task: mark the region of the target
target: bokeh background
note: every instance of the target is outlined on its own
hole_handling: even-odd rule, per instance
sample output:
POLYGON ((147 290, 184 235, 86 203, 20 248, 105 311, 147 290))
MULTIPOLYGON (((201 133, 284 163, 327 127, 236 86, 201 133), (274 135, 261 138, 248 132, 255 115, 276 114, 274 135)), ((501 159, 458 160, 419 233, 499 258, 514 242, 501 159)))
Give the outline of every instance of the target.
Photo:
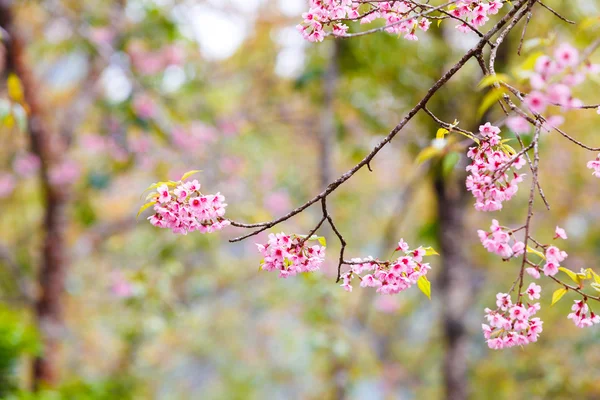
MULTIPOLYGON (((541 315, 545 327, 538 344, 497 352, 488 349, 481 335, 484 307, 494 305, 496 293, 508 290, 520 266, 488 255, 478 242, 475 229, 487 229, 493 215, 476 213, 464 191, 464 148, 457 145, 417 166, 414 159, 434 139, 437 128, 425 114, 418 117, 366 169, 338 189, 330 199, 330 210, 349 243, 347 255, 387 257, 401 237, 413 245, 433 246, 443 254, 432 262, 432 302, 415 289, 390 298, 357 287, 349 294, 334 283, 338 243, 327 228, 319 232, 329 240, 326 267, 316 273, 285 280, 257 269, 261 258, 253 243, 265 241, 266 234, 232 245, 228 240, 244 232, 234 227, 209 235, 176 236, 135 218, 143 189, 155 181, 176 178, 187 170, 202 169, 198 177, 206 191, 225 194, 229 206, 226 215, 237 221, 258 222, 280 216, 315 195, 325 185, 360 161, 423 95, 432 83, 476 41, 475 36, 459 34, 450 21, 432 29, 415 43, 382 33, 355 39, 309 44, 294 30, 307 6, 303 0, 124 0, 116 1, 0 0, 0 21, 10 19, 22 42, 23 63, 36 85, 31 91, 10 73, 10 61, 0 63, 0 397, 14 399, 433 399, 469 397, 475 399, 600 399, 600 332, 597 328, 579 329, 566 319, 571 300, 549 306, 553 283, 544 282, 541 315), (48 184, 61 192, 58 226, 65 243, 49 241, 61 252, 65 292, 54 300, 63 310, 48 325, 36 303, 47 252, 48 184), (33 360, 52 351, 55 380, 37 387, 33 360), (54 152, 31 147, 32 123, 45 129, 54 152), (28 96, 34 96, 42 111, 33 119, 28 96), (39 155, 49 158, 40 175, 39 155)), ((567 228, 569 268, 597 267, 600 251, 599 182, 584 165, 595 157, 554 134, 544 134, 540 178, 553 212, 537 205, 534 225, 535 235, 550 241, 556 224, 567 228)), ((501 51, 497 68, 526 91, 526 73, 537 56, 566 41, 583 50, 599 35, 600 4, 595 0, 545 2, 578 23, 569 26, 538 6, 528 29, 523 55, 516 54, 521 28, 516 29, 501 51)), ((487 91, 476 88, 482 74, 472 61, 430 102, 430 109, 448 122, 458 118, 465 129, 474 130, 483 119, 502 124, 504 115, 494 107, 481 117, 477 111, 487 91)), ((567 131, 588 144, 598 145, 595 111, 565 113, 567 131)), ((506 225, 520 225, 525 215, 527 190, 522 190, 504 211, 492 214, 506 225)), ((274 229, 307 234, 321 217, 316 207, 274 229)), ((585 103, 599 103, 597 78, 576 89, 585 103)), ((12 50, 0 47, 1 58, 12 50)))

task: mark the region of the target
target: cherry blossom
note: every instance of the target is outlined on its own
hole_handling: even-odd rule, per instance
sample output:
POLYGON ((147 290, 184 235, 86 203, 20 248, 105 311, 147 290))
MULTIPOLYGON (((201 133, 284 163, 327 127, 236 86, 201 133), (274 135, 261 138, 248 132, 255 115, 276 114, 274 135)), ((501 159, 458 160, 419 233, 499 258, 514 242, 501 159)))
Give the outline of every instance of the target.
POLYGON ((600 154, 595 158, 597 159, 588 162, 587 164, 587 168, 593 170, 592 174, 596 177, 600 178, 600 154))
POLYGON ((512 257, 516 257, 524 253, 524 243, 515 239, 512 231, 508 231, 499 225, 498 221, 494 219, 490 228, 490 233, 482 230, 478 230, 478 235, 482 244, 489 252, 497 254, 504 259, 508 259, 512 257))
POLYGON ((527 294, 530 300, 540 299, 541 288, 540 286, 532 282, 526 290, 526 294, 527 294))
MULTIPOLYGON (((309 10, 302 15, 303 22, 296 27, 306 40, 313 42, 321 42, 330 33, 336 36, 346 36, 350 27, 343 22, 355 20, 363 24, 368 24, 378 20, 385 21, 385 32, 401 35, 407 40, 418 41, 418 30, 425 32, 429 30, 432 21, 426 15, 419 17, 422 12, 422 8, 408 1, 379 1, 371 3, 348 0, 309 0, 309 10)), ((472 26, 477 27, 485 25, 489 20, 489 15, 497 14, 504 4, 499 0, 471 0, 456 2, 455 7, 448 10, 452 16, 462 21, 455 28, 464 33, 472 32, 472 26)))
MULTIPOLYGON (((492 310, 486 307, 485 311, 488 324, 482 324, 483 334, 490 349, 500 349, 513 347, 518 345, 521 346, 537 341, 542 329, 543 322, 538 318, 532 318, 540 308, 539 303, 525 305, 520 303, 514 304, 513 303, 510 295, 505 293, 497 293, 497 310, 492 310)), ((539 286, 532 284, 528 290, 528 294, 533 285, 537 286, 532 289, 535 293, 530 298, 536 294, 539 299, 539 286)))
POLYGON ((341 286, 348 291, 352 291, 352 281, 355 276, 360 280, 360 286, 376 288, 377 293, 384 294, 396 294, 408 289, 421 280, 426 281, 426 275, 430 268, 430 264, 422 262, 424 256, 436 254, 431 248, 426 248, 420 247, 414 250, 409 250, 408 244, 402 239, 401 239, 396 250, 405 254, 392 261, 380 261, 371 257, 365 258, 354 258, 349 261, 350 270, 342 275, 343 283, 341 286))
POLYGON ((591 311, 586 301, 582 300, 576 300, 571 308, 573 312, 569 314, 567 318, 572 320, 575 325, 580 328, 589 327, 600 323, 600 316, 591 311))
POLYGON ((224 196, 219 193, 215 194, 203 194, 200 190, 201 186, 197 180, 192 181, 163 183, 156 188, 156 192, 150 195, 152 201, 146 205, 153 205, 155 214, 148 218, 151 224, 160 228, 170 229, 176 234, 186 234, 193 231, 198 231, 202 233, 209 233, 220 230, 231 223, 224 218, 226 205, 224 196))
POLYGON ((310 243, 316 238, 307 238, 296 235, 288 235, 284 233, 270 234, 266 244, 256 244, 260 253, 264 258, 261 264, 261 269, 267 271, 279 271, 279 276, 285 278, 297 275, 299 273, 317 271, 322 264, 325 256, 325 246, 310 243))
MULTIPOLYGON (((587 74, 597 74, 599 66, 586 62, 581 62, 579 51, 568 43, 562 43, 554 50, 553 55, 542 55, 537 58, 534 69, 529 78, 529 84, 533 90, 525 96, 524 102, 530 111, 540 114, 544 113, 550 105, 559 106, 564 110, 582 107, 584 103, 572 95, 573 88, 585 82, 587 74)), ((523 116, 511 116, 506 122, 508 127, 516 133, 525 133, 531 131, 531 126, 523 116)), ((544 131, 549 131, 564 124, 564 117, 556 115, 545 116, 547 121, 543 126, 544 131)))
POLYGON ((558 226, 556 226, 555 230, 555 234, 554 239, 560 238, 565 240, 568 238, 566 232, 563 228, 561 228, 558 226))
POLYGON ((512 157, 501 142, 500 129, 488 123, 479 127, 480 133, 483 137, 479 145, 470 148, 467 154, 473 161, 466 169, 470 173, 466 181, 467 190, 471 192, 476 199, 475 208, 480 211, 496 211, 502 209, 502 203, 511 199, 516 193, 518 189, 518 183, 522 182, 524 175, 517 174, 514 170, 519 170, 524 166, 525 160, 523 156, 512 157))

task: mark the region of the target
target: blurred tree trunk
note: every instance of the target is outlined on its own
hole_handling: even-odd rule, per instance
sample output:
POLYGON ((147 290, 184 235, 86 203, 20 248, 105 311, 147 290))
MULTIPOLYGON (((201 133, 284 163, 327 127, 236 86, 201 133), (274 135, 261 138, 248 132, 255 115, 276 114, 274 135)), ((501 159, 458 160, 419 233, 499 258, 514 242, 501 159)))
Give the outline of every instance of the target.
MULTIPOLYGON (((338 62, 340 47, 341 43, 337 40, 328 42, 328 59, 322 82, 323 98, 318 141, 320 150, 319 155, 319 177, 320 189, 325 189, 335 178, 333 164, 333 155, 335 144, 336 135, 335 108, 334 104, 337 87, 339 80, 339 67, 338 62)), ((337 355, 331 350, 329 355, 330 363, 330 370, 329 374, 331 386, 327 398, 332 399, 341 400, 346 398, 347 374, 347 366, 344 360, 337 355)), ((322 234, 325 235, 330 231, 325 224, 321 229, 322 234)), ((325 296, 324 301, 330 302, 329 296, 325 296)), ((337 326, 337 321, 332 320, 331 323, 337 326)))
POLYGON ((473 290, 470 277, 470 265, 464 251, 466 192, 463 182, 464 174, 459 174, 459 178, 444 177, 440 167, 434 179, 435 192, 437 196, 438 226, 438 239, 440 246, 442 269, 438 278, 441 303, 442 323, 446 347, 443 363, 443 370, 446 399, 451 400, 465 400, 468 396, 468 373, 467 357, 468 335, 466 329, 465 319, 473 290))
POLYGON ((63 293, 66 269, 66 253, 65 232, 67 224, 66 209, 68 196, 66 188, 51 184, 49 177, 49 171, 52 166, 60 163, 65 149, 61 136, 55 133, 45 117, 40 99, 42 91, 38 89, 30 66, 25 56, 25 44, 15 22, 10 0, 0 0, 0 26, 4 30, 3 35, 6 48, 5 57, 5 67, 8 72, 16 74, 23 88, 23 100, 28 109, 28 129, 31 151, 39 157, 41 163, 40 172, 40 183, 42 187, 45 211, 41 256, 39 274, 39 296, 35 304, 35 311, 38 325, 43 337, 43 353, 34 361, 33 376, 34 385, 38 388, 41 384, 56 385, 58 378, 59 336, 63 327, 61 298, 63 293))

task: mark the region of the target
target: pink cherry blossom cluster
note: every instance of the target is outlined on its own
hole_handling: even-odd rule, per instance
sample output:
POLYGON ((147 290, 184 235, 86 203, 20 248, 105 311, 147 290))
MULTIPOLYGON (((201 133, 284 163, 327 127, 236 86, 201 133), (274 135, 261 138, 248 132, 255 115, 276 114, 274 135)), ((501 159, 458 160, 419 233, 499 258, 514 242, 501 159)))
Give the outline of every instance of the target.
POLYGON ((576 300, 571 308, 573 312, 569 314, 567 318, 572 320, 575 325, 580 328, 589 327, 600 323, 600 316, 591 311, 587 303, 583 300, 576 300))
POLYGON ((405 33, 405 38, 409 40, 418 40, 416 33, 417 28, 427 32, 431 23, 426 17, 419 20, 415 17, 416 11, 416 6, 405 1, 385 1, 379 2, 375 5, 364 5, 369 9, 360 10, 361 2, 350 0, 309 0, 309 11, 302 15, 304 22, 296 27, 307 41, 318 42, 323 40, 326 34, 325 27, 331 25, 331 32, 337 36, 344 36, 350 28, 342 21, 353 20, 360 20, 361 24, 371 23, 377 19, 384 19, 388 26, 385 30, 391 33, 405 33))
MULTIPOLYGON (((488 324, 482 324, 483 334, 490 349, 500 349, 513 347, 518 345, 521 346, 537 341, 542 329, 543 322, 538 318, 532 318, 540 309, 539 303, 525 305, 521 303, 513 304, 510 294, 505 293, 498 293, 496 297, 497 310, 492 310, 486 307, 485 311, 488 324)), ((530 299, 539 298, 539 294, 541 290, 539 286, 532 284, 527 291, 530 299)))
POLYGON ((482 244, 489 252, 497 254, 504 259, 508 259, 512 257, 516 257, 524 253, 525 249, 524 243, 515 239, 512 231, 508 231, 501 227, 496 219, 493 219, 489 232, 478 230, 478 235, 482 244), (511 239, 513 243, 511 246, 511 239))
MULTIPOLYGON (((408 1, 379 1, 371 3, 349 0, 309 0, 309 11, 303 14, 303 23, 296 27, 307 41, 318 42, 322 41, 327 34, 325 28, 330 26, 332 35, 343 36, 347 34, 349 27, 343 21, 358 21, 362 24, 367 24, 379 19, 385 20, 386 25, 385 29, 388 33, 403 34, 406 40, 418 40, 417 30, 427 31, 432 21, 425 16, 419 17, 423 9, 417 5, 408 1)), ((463 22, 456 26, 461 32, 469 32, 473 29, 469 25, 476 27, 484 25, 489 19, 488 15, 497 14, 503 5, 501 0, 471 0, 457 2, 450 11, 452 15, 463 22)))
MULTIPOLYGON (((532 90, 524 99, 526 106, 533 112, 540 114, 544 113, 550 105, 560 106, 564 110, 581 107, 584 103, 579 99, 574 97, 572 92, 573 88, 585 82, 587 75, 600 73, 600 65, 582 61, 578 50, 569 44, 563 43, 556 48, 553 55, 543 55, 537 58, 534 68, 529 80, 532 90)), ((526 119, 520 116, 514 116, 507 119, 507 126, 516 133, 526 133, 530 131, 531 126, 526 119)), ((543 129, 549 131, 551 127, 558 127, 564 123, 564 117, 560 115, 554 115, 546 117, 547 121, 543 129)))
POLYGON ((546 262, 543 268, 543 273, 547 276, 553 276, 557 274, 559 270, 560 263, 566 259, 568 255, 565 251, 561 251, 558 247, 554 246, 549 246, 546 250, 545 254, 546 262))
POLYGON ((596 177, 600 178, 600 154, 595 158, 597 159, 588 162, 587 164, 587 168, 593 170, 592 174, 596 177))
POLYGON ((285 278, 305 272, 312 272, 319 269, 324 260, 325 254, 325 247, 318 245, 308 245, 314 238, 308 238, 295 235, 288 235, 283 232, 278 234, 270 234, 266 244, 256 244, 264 259, 261 263, 261 269, 267 271, 279 271, 279 277, 285 278))
POLYGON ((397 251, 401 251, 405 254, 393 261, 382 262, 371 257, 363 259, 357 258, 351 260, 351 269, 342 276, 343 282, 342 287, 347 291, 351 292, 353 288, 351 284, 354 276, 359 278, 361 287, 373 287, 377 288, 377 293, 386 294, 397 294, 413 286, 420 278, 425 276, 430 269, 429 263, 422 263, 423 257, 428 254, 425 248, 420 247, 414 250, 409 250, 408 244, 401 239, 398 245, 397 251), (367 271, 368 274, 360 276, 367 271))
POLYGON ((224 219, 226 203, 224 197, 220 193, 204 195, 200 192, 200 185, 197 180, 185 182, 179 182, 172 191, 171 188, 175 185, 161 184, 154 195, 155 200, 154 209, 156 213, 148 218, 151 224, 157 227, 170 229, 176 234, 186 234, 193 231, 198 231, 202 233, 209 233, 220 230, 229 225, 230 221, 224 219))
POLYGON ((471 28, 466 24, 468 23, 477 28, 484 25, 489 21, 489 15, 496 15, 503 6, 503 2, 500 0, 491 0, 486 2, 478 0, 470 0, 468 1, 460 1, 455 3, 455 7, 449 12, 454 16, 462 20, 468 22, 466 23, 459 23, 456 27, 460 32, 467 33, 471 32, 471 28))
POLYGON ((466 181, 467 190, 471 192, 476 199, 475 208, 480 211, 496 211, 502 209, 502 203, 511 199, 516 193, 518 189, 518 183, 522 182, 524 175, 513 172, 522 168, 525 163, 524 156, 513 157, 502 147, 499 128, 488 123, 479 127, 480 134, 483 138, 478 146, 471 147, 466 155, 474 161, 466 169, 470 173, 466 181))

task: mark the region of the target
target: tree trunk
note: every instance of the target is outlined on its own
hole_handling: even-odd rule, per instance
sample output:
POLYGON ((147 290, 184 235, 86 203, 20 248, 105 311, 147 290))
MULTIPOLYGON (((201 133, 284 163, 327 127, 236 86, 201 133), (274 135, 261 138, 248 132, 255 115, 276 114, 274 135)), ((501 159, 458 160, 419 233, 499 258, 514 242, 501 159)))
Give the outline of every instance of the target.
POLYGON ((38 325, 43 337, 43 352, 34 362, 33 381, 36 388, 42 384, 52 386, 58 382, 59 337, 63 327, 61 298, 63 293, 67 261, 66 254, 65 232, 67 224, 66 210, 68 197, 66 188, 53 185, 48 177, 51 166, 61 163, 65 148, 60 135, 56 134, 46 119, 39 97, 40 94, 31 69, 25 57, 25 44, 17 29, 10 0, 0 0, 0 26, 4 30, 3 34, 5 43, 5 67, 8 72, 16 74, 20 80, 23 88, 24 101, 28 109, 28 131, 30 139, 31 151, 39 157, 41 163, 40 172, 40 183, 42 187, 45 211, 39 278, 39 296, 34 307, 38 325))
POLYGON ((442 268, 439 278, 439 289, 441 301, 442 322, 446 345, 443 363, 443 371, 446 395, 447 400, 465 400, 468 396, 468 376, 467 353, 468 337, 465 324, 465 318, 469 305, 472 289, 470 274, 470 267, 464 249, 465 188, 461 185, 463 180, 444 178, 440 170, 435 179, 435 189, 437 196, 438 222, 438 237, 442 258, 442 268))

